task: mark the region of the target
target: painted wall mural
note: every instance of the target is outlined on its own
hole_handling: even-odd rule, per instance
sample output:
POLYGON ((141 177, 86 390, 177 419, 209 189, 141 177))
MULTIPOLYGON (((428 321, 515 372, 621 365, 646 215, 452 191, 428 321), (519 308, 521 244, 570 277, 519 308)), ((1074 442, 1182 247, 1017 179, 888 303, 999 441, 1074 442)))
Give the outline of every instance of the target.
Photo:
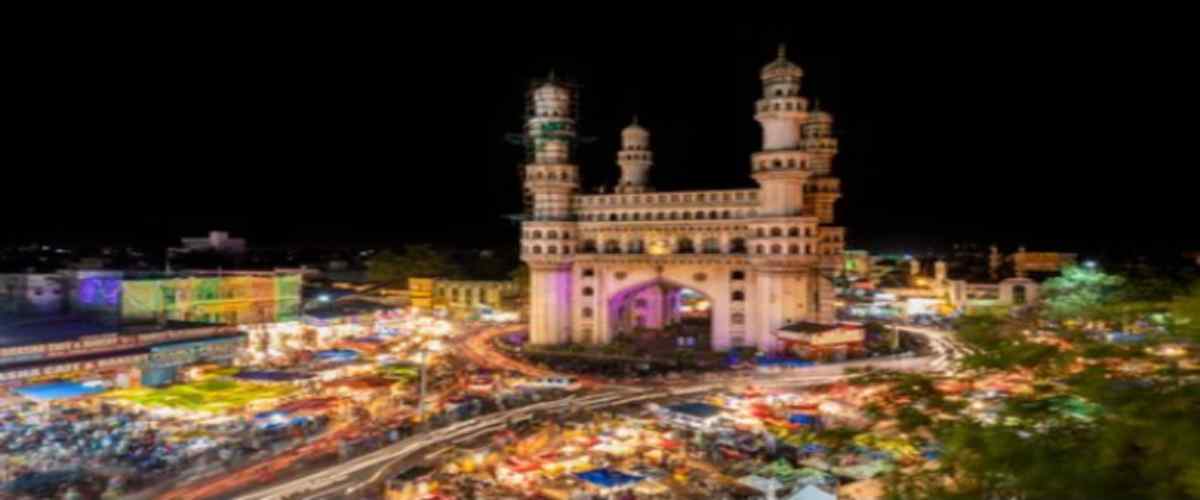
POLYGON ((302 279, 297 275, 273 277, 249 276, 237 276, 214 278, 184 278, 161 280, 132 280, 123 282, 121 307, 122 318, 128 321, 151 321, 161 319, 195 322, 230 324, 265 323, 298 319, 302 279))

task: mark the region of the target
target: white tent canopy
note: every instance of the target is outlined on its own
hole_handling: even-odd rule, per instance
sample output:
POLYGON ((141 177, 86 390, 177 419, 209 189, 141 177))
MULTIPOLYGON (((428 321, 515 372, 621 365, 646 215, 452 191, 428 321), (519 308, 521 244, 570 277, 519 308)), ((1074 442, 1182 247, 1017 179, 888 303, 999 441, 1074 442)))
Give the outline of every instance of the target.
POLYGON ((837 496, 813 485, 808 485, 803 488, 791 494, 786 500, 836 500, 837 496))

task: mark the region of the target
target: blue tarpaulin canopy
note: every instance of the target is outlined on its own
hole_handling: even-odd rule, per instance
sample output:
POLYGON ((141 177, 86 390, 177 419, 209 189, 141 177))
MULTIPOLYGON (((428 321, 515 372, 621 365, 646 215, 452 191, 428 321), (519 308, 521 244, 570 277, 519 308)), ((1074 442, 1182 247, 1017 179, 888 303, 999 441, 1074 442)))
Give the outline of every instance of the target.
POLYGON ((610 469, 596 469, 591 471, 575 474, 575 477, 590 484, 603 488, 618 488, 642 481, 644 478, 627 474, 610 469))
POLYGON ((807 414, 793 414, 789 416, 789 422, 793 424, 806 425, 815 425, 817 422, 817 417, 807 414))
POLYGON ((761 356, 754 359, 757 366, 772 366, 795 367, 805 367, 814 365, 814 361, 790 358, 766 357, 761 356))
POLYGON ((51 401, 85 396, 100 393, 105 391, 104 387, 90 385, 86 385, 74 382, 58 381, 60 382, 54 382, 17 388, 14 392, 32 400, 41 401, 51 401))
POLYGON ((721 409, 715 406, 703 403, 684 403, 666 407, 670 411, 680 413, 703 419, 715 416, 721 413, 721 409))
POLYGON ((317 352, 314 356, 319 360, 323 361, 346 362, 355 361, 359 359, 359 352, 352 350, 338 350, 336 349, 317 352))
POLYGON ((271 381, 278 382, 304 380, 313 378, 314 375, 306 373, 271 371, 243 371, 235 375, 234 378, 243 380, 258 381, 271 381))
POLYGON ((828 451, 828 448, 817 444, 810 443, 804 446, 802 450, 805 453, 809 454, 820 453, 824 453, 828 451))

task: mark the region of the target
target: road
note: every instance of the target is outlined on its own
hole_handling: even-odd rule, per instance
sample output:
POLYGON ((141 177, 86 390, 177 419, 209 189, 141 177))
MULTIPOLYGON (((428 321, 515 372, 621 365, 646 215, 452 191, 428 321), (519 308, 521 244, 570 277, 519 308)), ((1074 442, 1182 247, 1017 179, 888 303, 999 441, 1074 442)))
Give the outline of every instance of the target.
MULTIPOLYGON (((582 397, 576 396, 485 416, 426 433, 298 479, 236 497, 240 500, 261 500, 291 498, 318 499, 351 497, 379 483, 395 465, 425 458, 431 453, 437 453, 456 442, 463 442, 503 429, 509 421, 533 416, 538 413, 604 409, 668 398, 702 394, 741 385, 764 387, 797 387, 825 384, 846 378, 848 369, 867 367, 907 371, 949 371, 955 360, 967 352, 947 332, 918 327, 898 327, 928 339, 933 354, 927 356, 878 358, 835 364, 821 365, 775 373, 756 373, 737 376, 702 377, 677 381, 660 387, 634 389, 626 387, 601 388, 597 393, 582 397)), ((491 339, 510 330, 492 329, 482 331, 462 341, 461 346, 467 356, 483 366, 516 371, 532 376, 550 375, 543 370, 503 356, 489 347, 491 339)))

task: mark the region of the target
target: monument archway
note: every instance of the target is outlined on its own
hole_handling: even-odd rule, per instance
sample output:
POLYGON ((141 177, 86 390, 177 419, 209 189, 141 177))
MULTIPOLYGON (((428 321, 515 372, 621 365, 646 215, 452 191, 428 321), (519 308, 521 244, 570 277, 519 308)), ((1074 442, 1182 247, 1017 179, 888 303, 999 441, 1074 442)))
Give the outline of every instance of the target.
POLYGON ((714 328, 713 299, 704 291, 666 279, 655 279, 624 288, 611 296, 606 304, 611 338, 621 338, 633 341, 649 349, 667 349, 673 347, 710 349, 714 328))

